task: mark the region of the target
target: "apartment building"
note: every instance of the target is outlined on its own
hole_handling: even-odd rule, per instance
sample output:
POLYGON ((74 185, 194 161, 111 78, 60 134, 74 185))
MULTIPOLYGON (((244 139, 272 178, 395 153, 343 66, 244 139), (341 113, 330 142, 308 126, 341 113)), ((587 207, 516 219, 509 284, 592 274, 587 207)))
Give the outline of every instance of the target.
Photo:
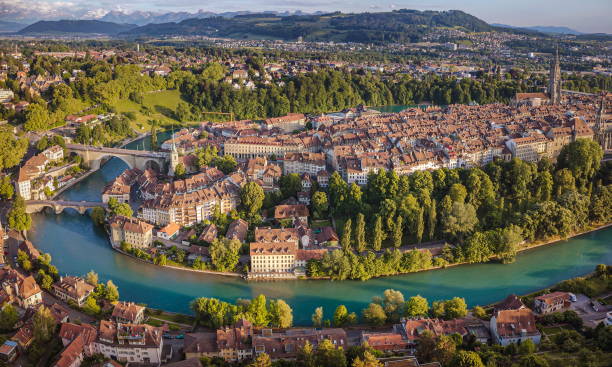
POLYGON ((253 349, 251 345, 250 340, 253 334, 253 325, 247 320, 241 319, 233 325, 229 327, 222 327, 218 329, 213 333, 196 333, 185 335, 184 351, 186 359, 207 357, 211 358, 218 357, 230 362, 239 361, 253 357, 253 349))
POLYGON ((490 327, 491 333, 495 342, 504 346, 514 343, 518 343, 530 339, 536 344, 540 343, 541 335, 536 326, 535 318, 533 312, 527 308, 512 310, 502 310, 497 312, 490 320, 490 327))
POLYGON ((276 117, 269 118, 264 121, 265 126, 269 129, 278 128, 287 133, 304 128, 306 124, 306 115, 299 113, 292 113, 284 116, 276 117))
POLYGON ((252 242, 250 246, 251 272, 254 273, 291 273, 295 266, 295 260, 298 247, 295 242, 252 242))
POLYGON ((224 154, 231 155, 237 159, 242 160, 258 157, 268 157, 273 156, 282 157, 285 153, 306 151, 306 148, 301 140, 297 138, 282 139, 278 137, 243 137, 232 139, 228 139, 224 144, 224 154))
POLYGON ((114 246, 118 246, 123 242, 128 243, 137 248, 146 248, 151 246, 152 242, 152 234, 153 226, 139 219, 121 216, 115 216, 109 220, 111 231, 111 241, 114 246))
POLYGON ((283 173, 284 175, 295 173, 301 175, 307 173, 314 177, 317 173, 326 169, 326 163, 325 154, 323 153, 299 152, 301 153, 285 153, 283 160, 283 173))
POLYGON ((155 365, 159 366, 168 358, 163 352, 163 329, 144 324, 142 325, 117 323, 113 321, 102 320, 99 325, 97 338, 93 343, 93 351, 111 359, 116 360, 122 363, 155 365))
POLYGON ((73 302, 80 307, 83 306, 87 298, 93 291, 94 287, 81 278, 72 276, 68 276, 64 277, 60 277, 59 281, 53 284, 53 294, 65 302, 73 302))
POLYGON ((145 307, 136 304, 132 302, 122 302, 122 301, 115 304, 111 317, 111 319, 118 323, 127 324, 141 324, 144 320, 144 315, 145 307))
POLYGON ((530 162, 536 162, 546 155, 548 140, 543 134, 534 134, 529 136, 511 139, 506 142, 507 147, 512 153, 513 157, 530 162))
POLYGON ((566 292, 554 292, 539 296, 534 299, 534 310, 539 314, 545 314, 562 311, 567 308, 570 304, 570 294, 566 292))

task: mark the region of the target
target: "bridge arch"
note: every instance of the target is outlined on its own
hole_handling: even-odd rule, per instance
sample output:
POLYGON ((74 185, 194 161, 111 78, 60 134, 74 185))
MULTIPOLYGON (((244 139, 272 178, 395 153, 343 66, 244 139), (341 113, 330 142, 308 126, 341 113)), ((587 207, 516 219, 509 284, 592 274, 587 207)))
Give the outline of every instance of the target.
POLYGON ((133 165, 133 160, 130 159, 126 157, 120 155, 106 154, 107 155, 102 155, 90 161, 90 169, 95 170, 93 171, 100 169, 100 168, 102 164, 105 160, 108 161, 113 158, 117 158, 124 162, 129 168, 130 169, 134 168, 133 165))

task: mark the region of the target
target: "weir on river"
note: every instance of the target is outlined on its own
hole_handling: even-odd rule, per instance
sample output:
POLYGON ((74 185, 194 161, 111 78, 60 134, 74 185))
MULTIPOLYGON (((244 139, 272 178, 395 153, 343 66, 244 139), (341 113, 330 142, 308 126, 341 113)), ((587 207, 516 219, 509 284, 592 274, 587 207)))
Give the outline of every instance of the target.
MULTIPOLYGON (((588 273, 599 263, 612 264, 612 227, 583 235, 554 245, 546 246, 520 253, 514 263, 505 265, 494 263, 468 265, 404 275, 361 281, 296 280, 269 282, 248 282, 241 279, 201 274, 159 267, 137 261, 112 250, 104 230, 94 226, 90 218, 67 208, 62 214, 57 215, 47 212, 33 215, 33 229, 28 237, 41 251, 50 253, 61 275, 83 275, 92 269, 99 274, 101 281, 111 279, 118 286, 122 299, 146 304, 151 307, 160 308, 170 311, 188 313, 190 301, 197 297, 213 297, 232 302, 239 298, 251 298, 261 293, 269 297, 285 299, 293 308, 295 324, 310 324, 310 317, 316 307, 323 306, 327 317, 331 317, 335 307, 343 303, 351 311, 359 313, 370 301, 373 296, 382 295, 383 291, 390 288, 402 291, 406 297, 419 294, 431 301, 451 298, 455 296, 464 297, 470 306, 493 303, 512 293, 523 294, 547 287, 562 280, 588 273)), ((100 201, 100 194, 105 184, 128 167, 118 159, 112 159, 98 171, 62 194, 59 199, 78 201, 100 201)), ((127 146, 142 149, 144 143, 136 141, 127 146)), ((169 133, 160 133, 159 142, 169 137, 169 133)), ((146 140, 143 148, 149 147, 146 140)))

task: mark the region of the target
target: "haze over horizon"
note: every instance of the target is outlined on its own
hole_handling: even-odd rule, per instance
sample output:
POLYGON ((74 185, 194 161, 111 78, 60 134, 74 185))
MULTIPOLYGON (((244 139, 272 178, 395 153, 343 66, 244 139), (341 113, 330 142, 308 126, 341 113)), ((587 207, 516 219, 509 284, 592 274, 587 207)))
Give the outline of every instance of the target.
POLYGON ((173 12, 225 12, 248 11, 254 12, 263 11, 293 11, 314 12, 318 11, 367 12, 377 12, 390 11, 404 8, 420 10, 443 10, 458 9, 492 23, 500 23, 515 26, 563 26, 587 33, 612 33, 612 24, 609 20, 612 15, 612 0, 593 0, 578 2, 567 0, 542 0, 536 2, 532 0, 497 1, 485 0, 464 0, 459 4, 452 0, 384 0, 373 4, 367 0, 338 0, 332 3, 319 0, 306 1, 288 0, 244 0, 222 1, 205 5, 195 0, 177 0, 166 2, 155 0, 122 0, 119 4, 112 0, 100 0, 93 6, 91 1, 83 0, 0 0, 0 20, 30 23, 37 20, 78 19, 99 19, 112 10, 127 12, 141 11, 162 13, 173 12))

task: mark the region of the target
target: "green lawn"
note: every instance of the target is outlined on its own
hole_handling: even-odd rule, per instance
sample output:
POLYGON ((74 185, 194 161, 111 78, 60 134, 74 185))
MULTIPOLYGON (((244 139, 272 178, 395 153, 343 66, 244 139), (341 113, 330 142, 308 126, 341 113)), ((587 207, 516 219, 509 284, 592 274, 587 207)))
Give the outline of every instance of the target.
POLYGON ((148 93, 144 95, 142 106, 137 103, 126 99, 118 101, 114 106, 118 113, 133 112, 137 118, 132 123, 133 128, 140 133, 150 131, 149 120, 157 120, 161 121, 162 125, 182 125, 182 123, 174 119, 173 114, 178 104, 182 99, 178 90, 167 90, 158 92, 148 93), (141 106, 148 108, 144 112, 141 106))

